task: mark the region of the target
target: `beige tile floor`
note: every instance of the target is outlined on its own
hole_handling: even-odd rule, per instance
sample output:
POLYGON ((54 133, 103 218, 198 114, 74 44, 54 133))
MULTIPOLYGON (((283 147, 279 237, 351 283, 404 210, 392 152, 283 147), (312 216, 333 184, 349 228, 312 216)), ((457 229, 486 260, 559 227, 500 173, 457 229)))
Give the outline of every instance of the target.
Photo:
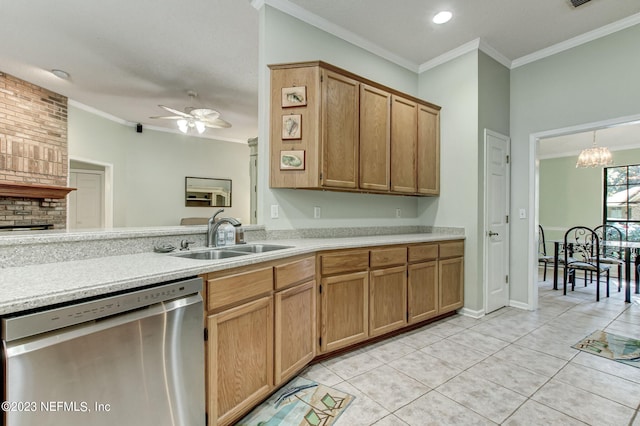
POLYGON ((375 425, 379 426, 474 425, 627 425, 640 426, 640 369, 572 349, 571 345, 598 329, 640 339, 640 297, 635 297, 632 304, 624 304, 623 293, 612 292, 612 297, 596 302, 594 286, 577 286, 575 292, 563 297, 561 290, 553 291, 550 280, 538 283, 539 309, 533 312, 512 308, 504 308, 478 319, 457 315, 408 333, 311 366, 300 374, 305 377, 352 394, 357 398, 338 420, 336 426, 375 425))

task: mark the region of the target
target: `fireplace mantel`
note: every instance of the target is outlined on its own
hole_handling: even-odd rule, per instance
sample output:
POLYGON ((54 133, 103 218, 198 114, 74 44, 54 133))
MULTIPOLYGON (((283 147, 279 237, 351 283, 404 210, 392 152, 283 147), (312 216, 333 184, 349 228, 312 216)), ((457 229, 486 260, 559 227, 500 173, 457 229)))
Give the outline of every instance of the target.
POLYGON ((65 198, 70 191, 76 190, 76 188, 57 186, 33 184, 21 183, 6 181, 0 181, 0 196, 9 197, 19 197, 41 199, 60 199, 65 198))

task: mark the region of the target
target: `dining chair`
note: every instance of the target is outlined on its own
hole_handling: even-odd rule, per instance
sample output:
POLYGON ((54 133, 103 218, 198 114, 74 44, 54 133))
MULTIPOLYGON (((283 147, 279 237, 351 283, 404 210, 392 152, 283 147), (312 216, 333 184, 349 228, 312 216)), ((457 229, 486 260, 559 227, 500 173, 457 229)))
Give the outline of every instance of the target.
POLYGON ((595 227, 594 230, 600 239, 601 245, 600 249, 601 251, 600 263, 617 266, 618 276, 618 291, 620 291, 622 286, 620 284, 623 278, 622 273, 622 269, 624 265, 622 250, 618 247, 607 247, 601 243, 608 241, 619 242, 623 242, 623 234, 620 229, 612 225, 605 224, 595 227))
POLYGON ((543 264, 544 266, 543 277, 543 281, 546 281, 547 268, 548 264, 553 264, 554 260, 554 255, 547 255, 546 248, 545 234, 543 228, 540 224, 538 227, 538 260, 539 264, 543 264))
POLYGON ((583 226, 577 226, 569 229, 565 234, 563 243, 565 248, 564 255, 565 260, 564 277, 564 294, 566 295, 567 284, 569 276, 573 275, 572 286, 572 291, 575 291, 575 283, 577 278, 575 272, 579 270, 585 271, 585 287, 587 284, 587 274, 593 272, 596 276, 596 301, 600 301, 600 279, 603 274, 606 276, 606 297, 609 297, 610 265, 606 264, 601 264, 600 240, 597 233, 593 229, 583 226))

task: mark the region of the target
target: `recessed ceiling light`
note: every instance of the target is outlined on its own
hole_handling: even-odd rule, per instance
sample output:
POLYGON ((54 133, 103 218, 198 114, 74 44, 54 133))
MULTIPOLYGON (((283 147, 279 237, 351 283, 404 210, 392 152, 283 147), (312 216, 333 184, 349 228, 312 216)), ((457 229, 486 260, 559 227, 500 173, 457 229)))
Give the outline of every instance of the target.
POLYGON ((449 21, 452 17, 452 12, 448 11, 442 11, 438 13, 433 17, 432 21, 437 24, 443 24, 449 21))
POLYGON ((70 74, 65 71, 57 69, 53 69, 52 68, 51 73, 60 78, 66 80, 70 78, 70 74))

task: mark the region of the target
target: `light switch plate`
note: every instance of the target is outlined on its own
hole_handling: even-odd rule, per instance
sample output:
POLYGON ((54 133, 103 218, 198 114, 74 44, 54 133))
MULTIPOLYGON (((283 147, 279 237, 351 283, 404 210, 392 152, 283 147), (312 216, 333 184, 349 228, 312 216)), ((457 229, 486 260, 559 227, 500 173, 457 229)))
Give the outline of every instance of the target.
POLYGON ((321 207, 315 206, 314 209, 314 219, 319 219, 321 216, 321 207))
POLYGON ((401 210, 400 208, 396 208, 395 211, 395 217, 397 218, 401 218, 401 210))
POLYGON ((524 208, 520 208, 519 211, 519 218, 522 219, 526 219, 527 215, 526 214, 526 210, 524 208))
POLYGON ((271 205, 271 217, 272 219, 276 219, 279 218, 279 206, 277 205, 271 205))

